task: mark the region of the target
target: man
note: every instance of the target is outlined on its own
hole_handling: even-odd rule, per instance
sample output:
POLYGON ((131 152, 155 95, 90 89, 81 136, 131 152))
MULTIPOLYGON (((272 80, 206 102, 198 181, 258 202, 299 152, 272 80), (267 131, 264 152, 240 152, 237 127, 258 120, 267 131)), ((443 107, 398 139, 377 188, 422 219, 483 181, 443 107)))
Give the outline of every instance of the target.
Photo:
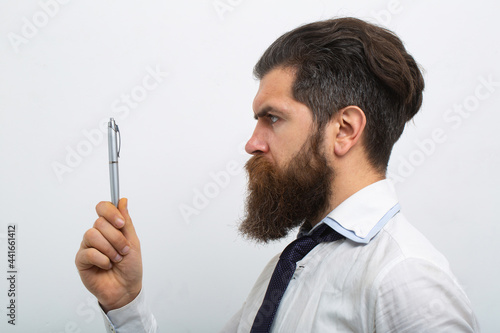
MULTIPOLYGON (((446 260, 401 214, 395 191, 385 175, 391 151, 408 121, 416 114, 422 103, 423 78, 417 64, 407 52, 399 38, 389 31, 354 18, 341 18, 304 25, 283 35, 268 48, 253 70, 260 84, 253 106, 257 125, 245 149, 252 156, 246 166, 249 177, 249 194, 246 205, 246 215, 239 229, 248 238, 263 242, 280 239, 300 225, 299 237, 265 267, 242 308, 227 324, 223 332, 473 332, 479 330, 469 301, 450 270, 446 260)), ((144 303, 140 246, 127 210, 127 200, 122 198, 117 209, 109 201, 97 204, 98 217, 93 228, 87 231, 76 257, 76 264, 84 284, 97 298, 106 316, 109 331, 126 332, 154 332, 157 324, 144 303)))

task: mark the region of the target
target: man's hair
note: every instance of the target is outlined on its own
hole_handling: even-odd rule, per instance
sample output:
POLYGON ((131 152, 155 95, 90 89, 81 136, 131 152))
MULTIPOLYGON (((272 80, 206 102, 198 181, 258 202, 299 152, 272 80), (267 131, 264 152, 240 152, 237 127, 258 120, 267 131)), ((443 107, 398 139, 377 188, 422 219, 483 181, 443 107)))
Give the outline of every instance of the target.
POLYGON ((337 111, 349 105, 356 105, 364 111, 367 121, 363 139, 369 161, 377 171, 385 173, 393 145, 400 137, 406 124, 418 111, 422 103, 422 94, 424 83, 420 69, 412 56, 407 53, 401 40, 391 31, 355 18, 337 18, 304 25, 282 35, 266 50, 255 66, 254 75, 260 80, 271 70, 278 67, 293 68, 296 72, 292 90, 294 98, 310 108, 320 131, 337 111))

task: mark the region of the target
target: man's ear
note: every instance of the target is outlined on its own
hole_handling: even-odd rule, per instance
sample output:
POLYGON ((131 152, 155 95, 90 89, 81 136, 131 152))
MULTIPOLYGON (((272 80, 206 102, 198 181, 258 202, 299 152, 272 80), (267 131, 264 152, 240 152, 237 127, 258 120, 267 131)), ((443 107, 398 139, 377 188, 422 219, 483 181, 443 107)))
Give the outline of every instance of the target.
POLYGON ((348 106, 340 110, 339 110, 336 117, 334 117, 336 124, 337 133, 334 139, 334 153, 338 156, 344 156, 361 138, 366 125, 366 117, 364 112, 357 106, 348 106))

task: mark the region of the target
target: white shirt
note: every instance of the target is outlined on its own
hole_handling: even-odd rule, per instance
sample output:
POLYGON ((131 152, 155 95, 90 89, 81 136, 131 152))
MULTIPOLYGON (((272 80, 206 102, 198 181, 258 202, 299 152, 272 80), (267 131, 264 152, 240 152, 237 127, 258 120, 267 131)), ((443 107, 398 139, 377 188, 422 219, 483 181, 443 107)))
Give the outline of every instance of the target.
POLYGON ((144 290, 141 290, 138 296, 130 303, 118 309, 112 310, 105 314, 101 307, 100 308, 104 318, 106 330, 109 333, 157 333, 157 324, 155 319, 145 301, 144 290))
MULTIPOLYGON (((342 332, 479 332, 477 321, 471 309, 470 302, 451 271, 447 260, 400 213, 394 188, 389 180, 382 180, 364 188, 347 199, 331 212, 321 223, 326 223, 347 238, 336 242, 319 244, 297 264, 297 268, 283 296, 271 329, 272 333, 342 332)), ((249 332, 256 314, 261 304, 279 255, 277 255, 266 266, 255 284, 242 308, 226 325, 221 333, 249 332)), ((119 309, 111 311, 108 315, 112 322, 123 322, 123 315, 119 309)), ((137 316, 152 316, 137 306, 134 311, 137 316)), ((149 330, 132 332, 155 332, 156 328, 149 330)), ((124 333, 133 331, 117 330, 124 333)))

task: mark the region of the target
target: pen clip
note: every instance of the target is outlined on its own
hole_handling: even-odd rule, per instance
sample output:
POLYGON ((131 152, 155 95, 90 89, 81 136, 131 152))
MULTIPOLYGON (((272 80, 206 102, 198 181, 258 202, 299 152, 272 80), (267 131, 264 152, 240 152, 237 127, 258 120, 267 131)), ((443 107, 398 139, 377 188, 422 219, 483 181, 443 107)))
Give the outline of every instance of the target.
POLYGON ((119 144, 117 152, 117 157, 120 157, 121 143, 121 135, 117 124, 115 123, 116 134, 117 133, 119 137, 119 144))

